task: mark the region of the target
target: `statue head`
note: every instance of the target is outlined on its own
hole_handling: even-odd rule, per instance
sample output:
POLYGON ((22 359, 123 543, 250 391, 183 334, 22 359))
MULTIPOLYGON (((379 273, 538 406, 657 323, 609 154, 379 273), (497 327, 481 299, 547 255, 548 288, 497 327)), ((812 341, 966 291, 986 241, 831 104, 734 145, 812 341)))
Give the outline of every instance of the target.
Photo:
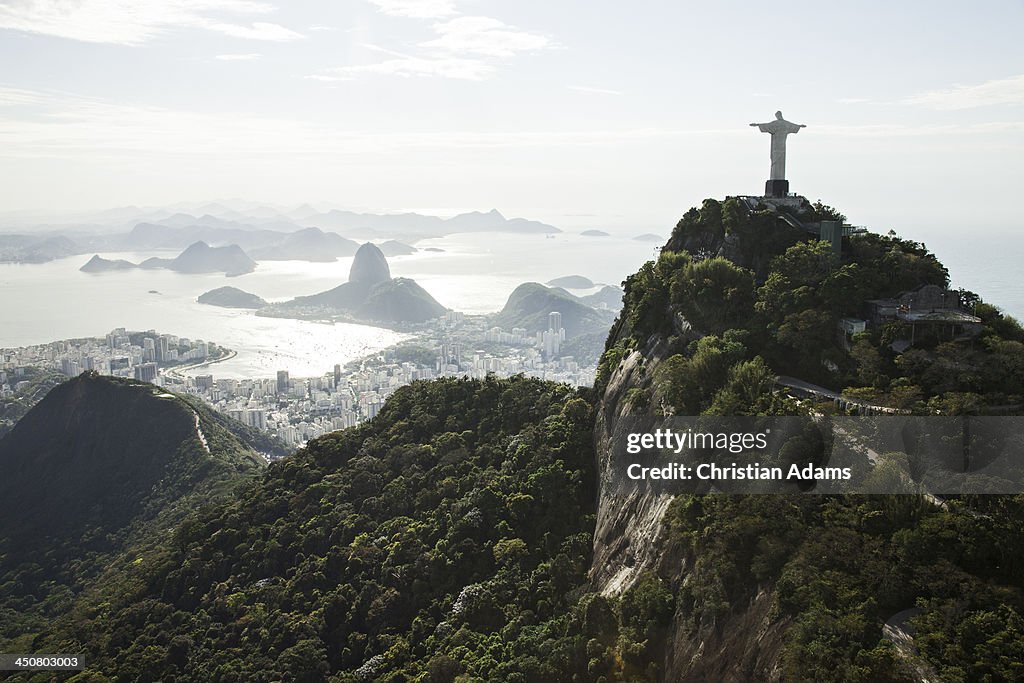
POLYGON ((780 110, 775 113, 776 120, 783 120, 783 116, 781 110, 780 110))

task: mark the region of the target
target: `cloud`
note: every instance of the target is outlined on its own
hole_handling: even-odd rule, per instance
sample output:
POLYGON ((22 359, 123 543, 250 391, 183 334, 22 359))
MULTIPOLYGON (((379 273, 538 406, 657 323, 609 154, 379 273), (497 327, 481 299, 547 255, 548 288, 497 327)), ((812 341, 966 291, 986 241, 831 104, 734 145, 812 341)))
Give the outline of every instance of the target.
POLYGON ((183 28, 198 28, 234 37, 256 40, 285 41, 301 38, 300 34, 277 24, 265 22, 245 23, 228 22, 214 17, 219 13, 242 15, 264 15, 274 11, 274 6, 250 0, 9 0, 0 5, 0 29, 10 29, 86 42, 118 44, 131 46, 140 45, 172 30, 183 28))
POLYGON ((623 95, 623 92, 615 90, 609 89, 586 86, 570 85, 568 89, 581 92, 588 93, 619 96, 623 95))
POLYGON ((407 77, 420 76, 430 76, 454 79, 479 81, 489 77, 495 70, 493 66, 481 60, 450 57, 424 57, 402 56, 377 63, 336 67, 307 77, 308 78, 327 82, 351 80, 360 75, 371 74, 407 77))
POLYGON ((887 124, 843 125, 813 125, 813 133, 825 136, 856 138, 878 138, 882 137, 917 138, 921 137, 944 138, 952 136, 998 135, 1024 132, 1024 121, 1003 121, 966 124, 931 124, 919 125, 887 124))
POLYGON ((627 145, 643 140, 706 135, 708 130, 645 129, 537 131, 406 131, 363 129, 358 130, 294 119, 264 117, 235 112, 221 113, 201 113, 157 107, 125 105, 101 98, 84 97, 56 91, 29 91, 0 87, 0 105, 9 102, 20 106, 0 107, 0 145, 7 168, 16 159, 87 159, 92 163, 132 162, 157 158, 168 160, 235 159, 244 164, 253 159, 298 158, 309 160, 334 160, 355 155, 397 155, 398 159, 416 149, 434 152, 462 149, 509 149, 627 145))
POLYGON ((224 61, 249 61, 261 59, 263 54, 257 53, 246 53, 244 54, 224 54, 216 55, 216 59, 224 61))
POLYGON ((314 32, 332 32, 337 30, 337 28, 333 26, 323 25, 310 25, 307 30, 314 32))
POLYGON ((958 110, 1003 104, 1024 104, 1024 74, 1009 78, 992 80, 980 84, 968 86, 958 85, 952 88, 927 92, 905 98, 902 102, 906 104, 926 106, 941 110, 958 110))
POLYGON ((14 88, 0 87, 0 107, 7 106, 30 105, 37 105, 45 102, 47 97, 43 94, 35 91, 14 88))
MULTIPOLYGON (((548 37, 523 31, 490 17, 468 16, 434 23, 432 28, 438 37, 418 44, 418 54, 403 54, 377 46, 364 44, 363 47, 388 54, 393 58, 376 63, 348 65, 327 69, 307 77, 314 80, 327 81, 351 80, 362 75, 388 75, 406 77, 439 77, 463 80, 484 80, 498 71, 494 60, 511 58, 522 52, 529 52, 552 48, 556 46, 548 37)), ((404 9, 408 3, 392 3, 379 0, 385 4, 400 4, 404 9)))
POLYGON ((522 31, 493 18, 477 16, 466 16, 435 24, 433 28, 439 37, 433 40, 422 43, 423 47, 438 49, 457 54, 470 53, 494 57, 511 57, 520 52, 535 51, 551 47, 551 42, 547 37, 522 31))
POLYGON ((231 37, 254 40, 284 42, 304 38, 300 34, 277 24, 262 22, 257 22, 248 26, 236 24, 212 23, 201 25, 202 28, 220 32, 231 37))
POLYGON ((389 15, 425 19, 436 19, 456 14, 456 8, 454 0, 369 0, 369 2, 377 7, 382 12, 389 15))
MULTIPOLYGON (((398 131, 391 129, 348 129, 339 125, 319 124, 306 120, 258 116, 238 112, 202 113, 156 107, 126 105, 99 98, 83 97, 57 91, 39 91, 0 87, 0 147, 4 152, 0 168, 15 169, 19 159, 54 159, 86 161, 91 164, 154 164, 154 160, 185 163, 229 159, 238 164, 287 158, 309 163, 332 163, 353 158, 402 160, 417 149, 433 154, 459 150, 527 149, 629 147, 646 142, 662 145, 674 140, 754 136, 744 124, 722 128, 625 128, 592 130, 398 131)), ((939 142, 954 136, 990 136, 1005 145, 1008 135, 1024 136, 1024 122, 1007 122, 962 126, 817 126, 807 129, 822 137, 863 138, 928 136, 939 142)))

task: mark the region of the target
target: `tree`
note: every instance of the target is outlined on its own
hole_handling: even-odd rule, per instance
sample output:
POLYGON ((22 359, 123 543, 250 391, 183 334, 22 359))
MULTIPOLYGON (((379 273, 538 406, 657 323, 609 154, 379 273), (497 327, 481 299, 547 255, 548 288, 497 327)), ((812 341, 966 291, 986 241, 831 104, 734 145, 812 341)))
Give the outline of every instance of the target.
POLYGON ((717 257, 687 264, 676 276, 671 288, 671 301, 680 306, 683 313, 697 328, 710 333, 719 334, 732 327, 741 327, 749 315, 754 299, 754 286, 753 273, 737 266, 727 259, 717 257))
POLYGON ((705 336, 692 344, 690 358, 679 354, 670 357, 660 368, 659 383, 664 386, 663 395, 679 414, 697 415, 705 408, 710 399, 726 382, 730 368, 745 358, 746 350, 743 344, 730 338, 726 339, 715 336, 705 336))
POLYGON ((786 278, 795 286, 805 286, 817 287, 835 268, 837 264, 837 259, 829 244, 823 241, 815 240, 798 243, 786 250, 784 254, 775 258, 772 262, 772 270, 786 278))
POLYGON ((318 640, 304 639, 283 651, 277 660, 277 670, 288 676, 287 680, 293 680, 299 683, 316 683, 325 679, 329 669, 326 651, 323 644, 318 640))
POLYGON ((717 393, 708 412, 717 415, 737 415, 757 412, 757 407, 764 397, 769 395, 775 383, 776 375, 761 357, 757 356, 751 360, 735 364, 729 370, 726 386, 717 393))
POLYGON ((835 337, 836 321, 829 313, 812 309, 806 310, 787 316, 776 332, 776 338, 779 343, 796 352, 796 357, 802 359, 804 366, 817 365, 821 351, 831 345, 835 337))
POLYGON ((870 386, 882 389, 889 385, 889 377, 885 374, 889 367, 881 354, 874 346, 867 335, 858 335, 850 352, 851 356, 857 364, 857 377, 863 386, 870 386))

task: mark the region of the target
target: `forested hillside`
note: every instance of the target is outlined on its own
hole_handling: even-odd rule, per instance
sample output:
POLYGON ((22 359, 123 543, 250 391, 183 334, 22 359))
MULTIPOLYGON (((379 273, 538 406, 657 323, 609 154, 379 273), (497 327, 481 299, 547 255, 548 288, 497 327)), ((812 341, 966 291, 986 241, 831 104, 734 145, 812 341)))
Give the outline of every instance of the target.
POLYGON ((589 402, 568 387, 523 378, 510 380, 420 382, 398 391, 372 423, 320 438, 292 457, 271 466, 262 481, 228 503, 207 508, 181 525, 165 546, 141 557, 128 578, 133 588, 112 599, 107 592, 65 619, 58 634, 40 639, 39 647, 90 652, 93 672, 117 672, 123 680, 320 680, 337 673, 337 680, 409 680, 420 675, 444 681, 463 671, 480 680, 551 680, 585 664, 585 641, 562 639, 589 568, 595 488, 589 402))
MULTIPOLYGON (((373 421, 316 439, 241 488, 193 512, 101 575, 82 575, 71 590, 45 581, 59 552, 43 553, 3 574, 1 609, 16 617, 32 590, 48 597, 30 625, 5 626, 4 636, 36 652, 86 652, 88 667, 75 681, 562 681, 604 683, 615 681, 1011 681, 1024 679, 1024 496, 690 495, 658 498, 610 489, 607 476, 625 462, 610 436, 624 419, 652 427, 674 415, 801 415, 818 418, 850 410, 926 415, 1019 414, 1024 388, 1024 329, 967 290, 949 291, 947 270, 919 243, 867 233, 846 234, 837 250, 768 208, 709 200, 683 217, 660 256, 625 281, 624 307, 609 337, 594 391, 525 378, 417 382, 394 393, 373 421), (778 376, 788 375, 848 402, 794 394, 778 376), (926 296, 940 302, 939 317, 919 304, 926 296)), ((807 222, 843 219, 836 210, 817 203, 788 217, 807 222)), ((198 411, 211 432, 230 442, 233 423, 198 411)), ((142 458, 153 456, 144 434, 129 441, 142 458)), ((192 403, 149 395, 174 412, 192 403)), ((94 534, 111 533, 104 518, 88 517, 94 534)), ((43 445, 61 437, 57 432, 33 437, 43 445)), ((878 476, 900 476, 897 460, 878 476)), ((172 422, 186 439, 194 425, 172 422)), ((56 412, 43 422, 64 425, 56 412)))
MULTIPOLYGON (((619 497, 601 488, 594 565, 596 587, 610 593, 647 583, 660 586, 668 605, 650 643, 659 643, 651 654, 663 680, 905 681, 927 678, 922 672, 938 671, 942 681, 1018 681, 1024 674, 1021 616, 1024 612, 1024 496, 843 496, 679 496, 665 507, 641 496, 619 497), (882 630, 896 614, 904 615, 915 638, 902 652, 882 630), (623 581, 621 567, 635 568, 623 581)), ((621 419, 656 421, 671 415, 831 414, 839 411, 832 401, 794 400, 775 383, 777 375, 790 375, 851 399, 849 410, 895 411, 915 415, 1019 414, 1024 389, 1024 329, 969 291, 941 292, 951 319, 972 321, 969 332, 929 323, 932 309, 913 316, 913 293, 898 302, 898 314, 843 340, 841 320, 865 318, 872 302, 948 284, 947 270, 919 243, 868 233, 843 236, 841 253, 790 226, 775 210, 748 210, 735 198, 723 203, 711 199, 682 217, 662 254, 626 281, 625 307, 612 332, 598 373, 597 451, 602 470, 623 462, 608 437, 621 419)), ((803 221, 844 218, 834 209, 817 203, 796 216, 803 221)))
POLYGON ((54 388, 0 440, 0 570, 0 652, 35 651, 32 638, 49 633, 53 620, 71 609, 82 596, 94 590, 109 596, 120 592, 119 573, 143 552, 163 544, 175 526, 197 507, 229 495, 234 487, 254 477, 265 463, 257 453, 274 447, 267 438, 190 400, 165 393, 154 385, 85 373, 54 388))

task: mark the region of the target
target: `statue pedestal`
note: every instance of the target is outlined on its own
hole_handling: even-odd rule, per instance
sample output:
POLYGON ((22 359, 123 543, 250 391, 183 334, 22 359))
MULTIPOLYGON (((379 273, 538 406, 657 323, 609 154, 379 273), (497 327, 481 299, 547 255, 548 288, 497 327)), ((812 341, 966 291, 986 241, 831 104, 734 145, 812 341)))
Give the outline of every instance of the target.
POLYGON ((766 181, 765 192, 765 197, 778 198, 787 197, 789 192, 789 184, 788 180, 780 179, 774 179, 766 181))

